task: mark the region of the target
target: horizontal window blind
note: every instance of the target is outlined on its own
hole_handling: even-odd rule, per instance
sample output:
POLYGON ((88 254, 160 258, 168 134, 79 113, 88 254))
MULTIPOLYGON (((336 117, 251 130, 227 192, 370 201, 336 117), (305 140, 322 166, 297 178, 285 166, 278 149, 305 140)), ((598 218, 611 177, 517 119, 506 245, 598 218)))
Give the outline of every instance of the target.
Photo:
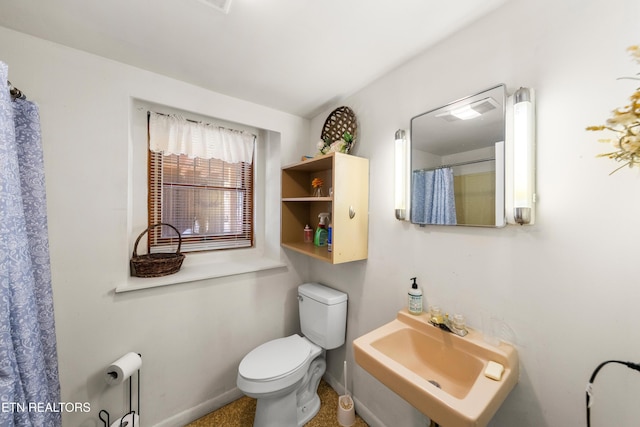
MULTIPOLYGON (((253 164, 242 162, 230 163, 214 158, 209 159, 191 158, 185 155, 166 154, 149 151, 149 193, 149 224, 162 222, 171 224, 182 233, 182 252, 252 247, 253 243, 253 164)), ((157 227, 149 233, 149 246, 152 252, 175 252, 178 240, 175 231, 168 227, 157 227)))

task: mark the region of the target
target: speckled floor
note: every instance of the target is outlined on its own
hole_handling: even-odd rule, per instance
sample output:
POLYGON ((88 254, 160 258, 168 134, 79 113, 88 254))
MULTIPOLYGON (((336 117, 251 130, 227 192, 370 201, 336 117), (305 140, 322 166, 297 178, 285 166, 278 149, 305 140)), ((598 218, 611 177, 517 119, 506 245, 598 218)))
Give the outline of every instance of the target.
MULTIPOLYGON (((252 427, 256 404, 256 400, 245 396, 189 424, 184 427, 252 427)), ((321 407, 319 413, 304 427, 341 427, 337 420, 337 415, 338 394, 323 380, 322 380, 317 391, 321 401, 321 407)), ((353 427, 367 427, 367 424, 358 416, 356 416, 356 421, 353 427)))

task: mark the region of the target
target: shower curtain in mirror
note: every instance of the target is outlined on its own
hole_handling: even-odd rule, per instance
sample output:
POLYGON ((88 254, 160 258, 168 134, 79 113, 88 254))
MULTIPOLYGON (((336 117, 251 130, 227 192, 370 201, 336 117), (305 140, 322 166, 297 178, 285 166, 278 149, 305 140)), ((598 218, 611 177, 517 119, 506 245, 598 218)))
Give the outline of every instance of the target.
POLYGON ((11 100, 7 82, 8 66, 0 61, 0 404, 0 426, 56 427, 61 425, 60 390, 58 375, 56 341, 54 322, 49 255, 43 157, 40 135, 39 113, 36 105, 24 99, 11 100))
POLYGON ((411 221, 420 224, 431 224, 456 225, 456 214, 454 190, 454 181, 452 168, 441 168, 433 170, 417 170, 413 171, 412 184, 411 221))

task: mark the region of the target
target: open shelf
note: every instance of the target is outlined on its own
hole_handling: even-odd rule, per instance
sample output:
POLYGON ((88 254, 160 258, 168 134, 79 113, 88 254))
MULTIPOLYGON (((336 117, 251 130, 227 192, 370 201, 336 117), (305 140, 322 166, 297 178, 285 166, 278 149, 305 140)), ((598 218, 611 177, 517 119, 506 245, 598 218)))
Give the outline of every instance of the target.
POLYGON ((332 202, 332 197, 290 197, 288 198, 282 198, 283 203, 284 202, 332 202))
POLYGON ((281 231, 281 245, 286 248, 331 263, 339 263, 353 261, 367 258, 368 237, 368 160, 341 153, 332 153, 325 156, 308 160, 291 165, 282 168, 281 231), (328 252, 327 247, 317 247, 312 243, 303 243, 304 229, 307 224, 315 230, 318 223, 318 215, 324 212, 330 213, 333 226, 333 241, 332 252, 328 252), (315 197, 311 195, 312 191, 311 181, 316 177, 324 181, 323 190, 326 195, 332 188, 332 196, 315 197), (349 210, 355 211, 357 215, 350 217, 349 210))

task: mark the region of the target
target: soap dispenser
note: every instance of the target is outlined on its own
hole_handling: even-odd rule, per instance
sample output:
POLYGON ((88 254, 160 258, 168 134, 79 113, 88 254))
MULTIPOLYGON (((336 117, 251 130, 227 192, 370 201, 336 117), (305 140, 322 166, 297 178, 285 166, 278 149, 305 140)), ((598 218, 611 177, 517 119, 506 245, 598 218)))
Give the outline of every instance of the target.
POLYGON ((423 312, 423 303, 422 290, 418 286, 416 282, 416 277, 409 279, 413 281, 412 285, 408 293, 408 309, 409 313, 417 315, 423 312))

